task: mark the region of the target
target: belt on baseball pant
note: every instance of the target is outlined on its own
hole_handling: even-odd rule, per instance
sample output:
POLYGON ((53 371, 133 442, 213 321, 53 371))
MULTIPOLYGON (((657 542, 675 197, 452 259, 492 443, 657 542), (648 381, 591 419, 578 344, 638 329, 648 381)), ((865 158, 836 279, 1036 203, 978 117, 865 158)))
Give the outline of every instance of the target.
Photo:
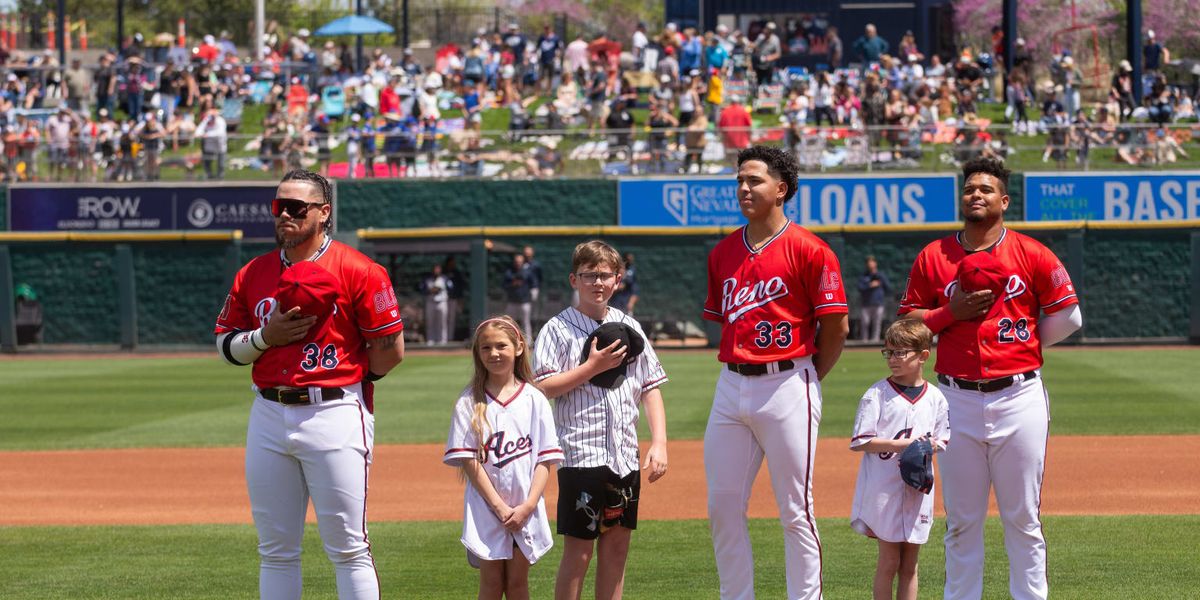
POLYGON ((945 385, 953 385, 960 389, 988 393, 1002 390, 1019 381, 1024 381, 1037 378, 1039 373, 1035 370, 1023 373, 986 381, 975 381, 951 377, 941 374, 937 374, 938 381, 945 385))
POLYGON ((769 363, 726 363, 727 368, 731 371, 744 376, 758 376, 786 371, 795 368, 796 364, 791 360, 787 359, 769 363))
MULTIPOLYGON (((287 405, 301 405, 314 403, 307 388, 267 388, 260 390, 260 395, 265 399, 287 405)), ((342 388, 320 388, 322 401, 335 400, 342 398, 344 394, 342 388)))

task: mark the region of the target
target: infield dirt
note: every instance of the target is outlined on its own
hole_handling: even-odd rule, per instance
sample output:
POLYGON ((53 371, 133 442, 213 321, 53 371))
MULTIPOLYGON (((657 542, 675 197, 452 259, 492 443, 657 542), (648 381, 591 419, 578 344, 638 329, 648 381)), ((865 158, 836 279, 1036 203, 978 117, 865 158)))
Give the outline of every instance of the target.
MULTIPOLYGON (((0 525, 105 525, 235 523, 250 523, 250 510, 243 477, 243 448, 210 448, 0 452, 0 525)), ((1061 515, 1156 514, 1194 514, 1200 490, 1200 436, 1056 436, 1050 438, 1041 513, 1061 515)), ((463 484, 455 470, 441 464, 442 445, 383 445, 376 447, 369 492, 370 521, 461 520, 463 484)), ((671 441, 669 474, 655 484, 642 483, 641 519, 706 519, 706 502, 701 441, 671 441)), ((815 512, 818 517, 849 517, 860 455, 847 449, 847 440, 829 438, 819 440, 814 473, 815 512)), ((778 515, 766 473, 760 472, 748 510, 751 518, 772 518, 778 515)), ((553 518, 557 490, 553 477, 545 495, 553 518)), ((942 514, 937 490, 936 514, 942 514)))

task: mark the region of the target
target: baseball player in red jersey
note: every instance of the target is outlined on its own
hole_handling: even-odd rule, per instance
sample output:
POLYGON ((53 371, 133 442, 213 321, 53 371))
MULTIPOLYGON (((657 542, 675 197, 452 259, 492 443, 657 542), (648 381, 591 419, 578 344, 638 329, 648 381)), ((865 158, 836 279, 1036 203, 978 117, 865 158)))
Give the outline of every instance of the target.
POLYGON ((307 505, 311 498, 324 546, 335 568, 339 599, 379 599, 380 590, 365 526, 367 482, 373 447, 372 382, 387 373, 403 359, 402 323, 391 283, 384 267, 329 237, 332 195, 330 183, 318 174, 299 170, 286 173, 272 202, 278 249, 257 257, 238 272, 215 327, 218 350, 229 364, 252 366, 255 397, 249 421, 246 454, 246 480, 259 542, 261 599, 294 600, 301 598, 301 542, 307 505))
POLYGON ((784 531, 788 599, 817 599, 822 597, 821 550, 812 503, 812 468, 822 407, 820 380, 831 370, 841 354, 848 331, 848 309, 838 259, 825 242, 787 219, 782 208, 797 189, 798 165, 793 155, 777 148, 757 146, 739 152, 737 198, 748 224, 721 241, 708 256, 708 294, 703 317, 721 323, 722 332, 718 358, 725 365, 719 377, 703 444, 710 520, 722 599, 753 599, 753 562, 746 512, 752 485, 765 455, 784 531))
POLYGON ((1042 348, 1061 341, 1083 325, 1076 294, 1067 271, 1057 257, 1041 243, 1004 227, 1003 214, 1009 203, 1007 185, 1009 172, 1000 160, 980 158, 964 164, 961 212, 966 223, 962 231, 929 244, 916 257, 899 314, 923 320, 939 338, 935 370, 949 407, 950 427, 955 436, 940 459, 944 503, 947 514, 945 599, 980 599, 983 589, 984 531, 990 487, 994 487, 1010 565, 1009 592, 1017 600, 1047 598, 1046 553, 1039 512, 1049 419, 1048 399, 1041 378, 1042 348))

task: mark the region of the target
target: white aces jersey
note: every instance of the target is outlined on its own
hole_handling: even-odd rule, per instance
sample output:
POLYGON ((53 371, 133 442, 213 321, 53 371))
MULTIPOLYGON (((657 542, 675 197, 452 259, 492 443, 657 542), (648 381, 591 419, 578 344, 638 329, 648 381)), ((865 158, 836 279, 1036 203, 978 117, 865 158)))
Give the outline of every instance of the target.
MULTIPOLYGON (((541 463, 553 464, 561 462, 562 457, 547 399, 535 386, 525 383, 509 398, 500 400, 488 395, 486 414, 489 435, 482 464, 494 488, 506 504, 514 507, 528 498, 535 469, 541 463)), ((537 507, 522 530, 516 533, 507 531, 475 486, 468 483, 464 496, 464 509, 462 543, 472 553, 485 560, 511 559, 514 543, 531 563, 536 563, 552 546, 552 535, 543 499, 539 498, 537 507)), ((474 402, 469 388, 459 398, 455 407, 443 460, 447 465, 460 466, 466 459, 479 459, 480 443, 471 425, 474 413, 474 402)))
MULTIPOLYGON (((637 428, 641 395, 669 381, 650 342, 646 339, 644 352, 632 363, 627 366, 625 381, 615 389, 601 388, 587 382, 554 400, 554 418, 560 442, 565 454, 564 467, 607 467, 622 478, 640 467, 637 428)), ((534 363, 535 381, 541 381, 579 366, 586 338, 604 322, 622 322, 630 326, 642 337, 646 337, 638 322, 618 309, 609 307, 605 318, 599 322, 585 315, 573 307, 568 307, 548 321, 539 333, 535 344, 534 363)))
MULTIPOLYGON (((904 483, 900 475, 897 453, 872 453, 863 453, 857 478, 850 525, 858 532, 890 542, 922 544, 927 541, 933 518, 934 491, 924 494, 904 483)), ((890 439, 915 439, 930 433, 935 444, 944 448, 950 441, 947 401, 938 388, 927 381, 915 400, 909 400, 890 379, 883 379, 871 386, 864 394, 859 405, 850 446, 854 448, 875 438, 890 439)))

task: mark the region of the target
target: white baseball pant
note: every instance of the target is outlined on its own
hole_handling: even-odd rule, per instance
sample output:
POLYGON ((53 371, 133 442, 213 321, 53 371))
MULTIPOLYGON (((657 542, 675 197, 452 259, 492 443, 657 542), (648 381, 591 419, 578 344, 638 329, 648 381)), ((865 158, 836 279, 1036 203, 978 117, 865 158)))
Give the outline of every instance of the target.
POLYGON ((947 399, 952 439, 946 450, 939 456, 944 504, 947 514, 947 528, 945 536, 946 580, 944 595, 945 600, 978 600, 983 594, 984 528, 988 506, 989 489, 994 487, 1009 561, 1009 592, 1015 600, 1043 599, 1047 597, 1046 550, 1040 519, 1040 498, 1044 469, 1049 421, 1048 400, 1041 377, 1015 383, 1000 391, 988 393, 959 389, 952 384, 939 387, 947 399))
POLYGON ((822 407, 820 386, 810 358, 795 359, 795 369, 761 376, 743 376, 723 368, 719 377, 704 440, 704 453, 710 523, 722 599, 746 600, 754 598, 753 558, 746 513, 753 483, 765 455, 784 533, 787 589, 788 599, 818 599, 822 597, 821 547, 813 511, 812 468, 822 407))
MULTIPOLYGON (((260 596, 262 600, 300 600, 302 588, 301 543, 308 502, 311 497, 325 551, 334 565, 339 600, 377 600, 380 596, 378 579, 367 538, 366 521, 367 482, 373 444, 374 419, 360 400, 360 385, 343 387, 346 395, 341 399, 305 405, 284 405, 257 397, 251 409, 246 448, 246 478, 254 521, 259 536, 260 572, 260 596)), ((319 399, 319 388, 310 388, 310 395, 319 399)))

